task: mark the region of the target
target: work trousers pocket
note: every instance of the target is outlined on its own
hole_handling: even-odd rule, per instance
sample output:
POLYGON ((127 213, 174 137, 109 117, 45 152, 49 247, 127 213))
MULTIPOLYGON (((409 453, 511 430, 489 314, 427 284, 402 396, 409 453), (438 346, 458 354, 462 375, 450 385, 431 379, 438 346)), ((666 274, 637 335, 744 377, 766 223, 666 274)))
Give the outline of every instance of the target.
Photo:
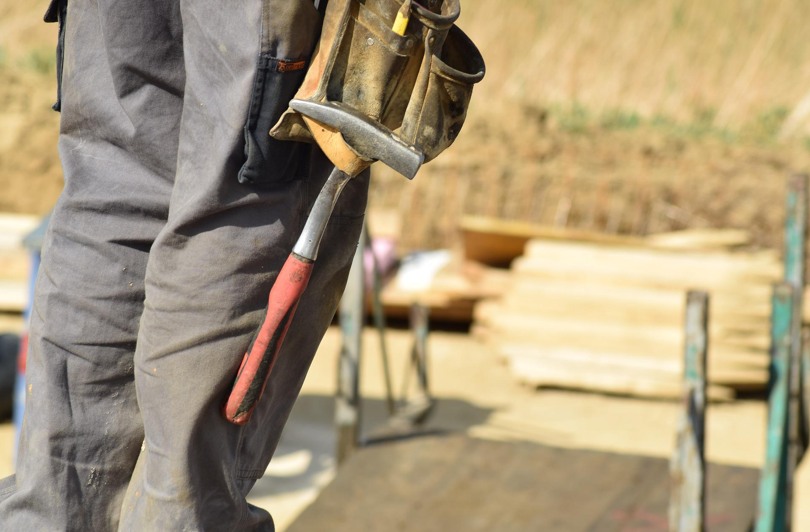
POLYGON ((279 59, 262 53, 260 59, 249 110, 248 121, 244 129, 246 160, 238 174, 238 178, 241 183, 261 186, 268 186, 297 179, 308 173, 307 163, 312 146, 302 143, 277 140, 269 136, 269 131, 283 112, 303 79, 307 64, 305 60, 295 61, 279 59))
POLYGON ((61 111, 61 92, 65 37, 65 26, 67 10, 67 0, 51 0, 44 17, 45 23, 53 23, 58 22, 58 36, 56 52, 56 62, 57 94, 56 101, 52 107, 54 111, 61 111))
POLYGON ((254 84, 247 123, 245 127, 245 152, 246 160, 238 175, 240 183, 266 187, 302 178, 309 173, 308 163, 312 146, 297 142, 281 141, 270 137, 269 131, 286 109, 303 80, 322 25, 322 16, 311 0, 262 0, 261 48, 257 74, 254 84))

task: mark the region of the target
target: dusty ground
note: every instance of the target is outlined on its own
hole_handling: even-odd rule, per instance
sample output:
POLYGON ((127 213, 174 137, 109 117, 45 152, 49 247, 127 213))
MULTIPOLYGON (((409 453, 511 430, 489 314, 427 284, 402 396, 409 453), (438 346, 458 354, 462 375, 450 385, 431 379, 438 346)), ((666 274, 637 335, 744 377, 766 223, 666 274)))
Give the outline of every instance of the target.
MULTIPOLYGON (((537 442, 564 447, 606 450, 624 453, 668 457, 673 449, 675 423, 680 406, 672 402, 646 401, 560 391, 536 391, 527 389, 516 383, 490 350, 462 333, 434 332, 429 339, 430 366, 433 390, 440 400, 435 414, 428 426, 464 432, 475 437, 537 442)), ((281 531, 317 494, 318 489, 335 475, 335 438, 332 421, 334 385, 339 331, 333 327, 327 334, 284 435, 278 452, 266 475, 254 488, 252 501, 272 511, 281 531)), ((739 401, 731 404, 713 405, 708 412, 707 447, 708 459, 722 463, 760 467, 764 456, 765 406, 760 401, 739 401)), ((375 333, 369 329, 366 333, 362 383, 366 434, 381 423, 384 407, 380 360, 375 333)), ((806 464, 799 471, 795 530, 810 530, 810 505, 802 503, 810 499, 810 472, 806 464)), ((394 331, 388 335, 395 368, 401 368, 411 340, 404 331, 394 331)), ((11 471, 11 425, 0 425, 0 476, 11 471)), ((537 489, 544 489, 542 479, 538 479, 537 489)))

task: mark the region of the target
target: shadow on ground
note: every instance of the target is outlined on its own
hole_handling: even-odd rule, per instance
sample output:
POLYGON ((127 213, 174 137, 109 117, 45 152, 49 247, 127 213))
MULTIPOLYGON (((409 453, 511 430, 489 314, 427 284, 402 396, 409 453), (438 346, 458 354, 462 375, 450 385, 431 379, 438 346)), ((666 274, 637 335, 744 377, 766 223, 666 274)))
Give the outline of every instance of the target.
MULTIPOLYGON (((303 394, 299 398, 293 410, 271 464, 263 478, 259 479, 251 492, 251 498, 261 498, 308 490, 326 485, 333 478, 336 464, 335 455, 337 439, 334 421, 335 396, 303 394)), ((369 444, 377 442, 464 431, 473 426, 485 423, 493 411, 462 400, 444 398, 437 401, 433 410, 423 424, 408 432, 399 428, 394 432, 387 430, 388 420, 387 403, 381 399, 363 399, 361 406, 361 416, 362 424, 360 440, 369 444)))

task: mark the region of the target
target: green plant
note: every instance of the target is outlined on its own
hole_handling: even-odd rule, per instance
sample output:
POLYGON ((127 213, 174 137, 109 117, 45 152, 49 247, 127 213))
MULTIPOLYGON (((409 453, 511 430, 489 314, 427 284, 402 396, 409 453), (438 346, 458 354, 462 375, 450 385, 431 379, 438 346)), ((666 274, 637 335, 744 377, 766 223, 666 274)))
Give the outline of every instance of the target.
POLYGON ((781 127, 790 112, 787 106, 777 105, 764 110, 760 112, 751 120, 742 126, 742 132, 746 137, 750 137, 752 140, 769 142, 775 140, 779 133, 781 127))
POLYGON ((606 129, 619 130, 628 130, 638 128, 643 122, 642 118, 637 112, 620 109, 615 109, 604 113, 600 116, 600 126, 606 129))
POLYGON ((54 51, 50 49, 37 48, 33 49, 23 56, 19 63, 21 67, 35 72, 39 74, 50 74, 54 72, 56 67, 56 59, 54 51))
POLYGON ((572 133, 581 133, 586 131, 591 124, 591 116, 588 110, 578 102, 575 102, 567 106, 557 106, 552 109, 552 113, 560 129, 572 133))

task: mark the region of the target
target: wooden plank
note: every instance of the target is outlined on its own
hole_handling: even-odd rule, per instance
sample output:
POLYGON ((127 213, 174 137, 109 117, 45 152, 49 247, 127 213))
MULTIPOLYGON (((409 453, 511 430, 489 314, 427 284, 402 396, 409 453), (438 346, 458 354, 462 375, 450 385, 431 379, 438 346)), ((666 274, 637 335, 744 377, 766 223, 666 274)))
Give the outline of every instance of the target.
MULTIPOLYGON (((398 319, 407 319, 412 305, 419 304, 429 308, 432 320, 439 322, 468 323, 472 321, 477 300, 463 297, 453 297, 446 294, 430 293, 418 294, 384 289, 382 293, 382 302, 385 316, 398 319)), ((366 308, 371 309, 370 304, 366 308)))
MULTIPOLYGON (((713 353, 708 367, 710 383, 740 390, 762 390, 767 384, 769 336, 768 326, 770 285, 782 273, 778 257, 771 251, 737 253, 715 251, 709 234, 702 245, 698 234, 690 245, 702 251, 650 248, 632 242, 602 244, 536 239, 528 241, 524 256, 512 262, 512 279, 500 300, 481 303, 475 309, 476 330, 486 336, 524 380, 585 388, 583 381, 592 382, 600 391, 628 389, 633 394, 652 394, 657 387, 673 394, 675 377, 681 369, 683 292, 694 287, 712 291, 713 304, 709 337, 713 353), (579 373, 598 372, 617 374, 611 377, 580 377, 579 373), (635 386, 629 383, 633 374, 641 381, 635 386)), ((727 235, 726 247, 744 241, 744 234, 727 235)), ((658 244, 679 246, 663 237, 658 244)))
POLYGON ((21 313, 27 305, 28 299, 28 282, 0 281, 0 312, 6 312, 21 313))
MULTIPOLYGON (((679 379, 674 374, 652 370, 626 369, 618 370, 614 367, 597 365, 559 359, 512 356, 509 359, 510 368, 517 379, 533 386, 595 391, 605 393, 655 398, 677 399, 681 397, 683 387, 679 379)), ((709 395, 713 400, 728 400, 735 396, 734 388, 720 384, 711 383, 709 395)), ((762 387, 761 381, 752 385, 758 388, 762 387)))
POLYGON ((685 230, 654 234, 646 237, 645 244, 650 247, 661 249, 694 250, 730 250, 748 245, 751 241, 750 233, 744 230, 726 229, 688 229, 685 230))
POLYGON ((743 276, 753 279, 774 280, 779 278, 782 269, 777 254, 771 251, 740 253, 716 252, 690 252, 630 247, 614 247, 596 246, 573 242, 554 242, 542 240, 532 240, 527 244, 525 255, 514 267, 519 271, 518 263, 526 270, 565 269, 570 268, 577 273, 602 272, 608 272, 616 276, 626 276, 629 272, 653 276, 658 275, 665 279, 674 276, 679 279, 684 274, 691 274, 693 284, 706 276, 743 276))
MULTIPOLYGON (((573 348, 592 349, 598 352, 621 352, 654 356, 677 357, 683 340, 681 332, 674 326, 650 324, 636 327, 631 323, 604 321, 566 316, 557 317, 537 315, 527 315, 502 309, 495 304, 487 305, 478 304, 475 317, 484 323, 496 334, 503 334, 510 340, 522 340, 539 344, 569 346, 573 348)), ((768 338, 757 331, 721 329, 717 327, 712 333, 712 339, 718 346, 739 348, 739 352, 758 352, 762 358, 767 352, 768 338)))
POLYGON ((22 313, 28 304, 29 279, 30 261, 29 252, 23 248, 22 241, 25 236, 36 228, 40 220, 38 216, 0 213, 0 312, 15 313, 22 313))
MULTIPOLYGON (((444 532, 462 530, 467 532, 514 531, 616 532, 628 530, 667 530, 668 460, 584 450, 564 449, 524 442, 497 442, 456 436, 416 438, 362 448, 339 469, 336 477, 289 528, 289 532, 330 531, 444 532)), ((758 472, 754 469, 708 464, 706 520, 710 530, 720 532, 745 530, 752 518, 758 472)))
POLYGON ((0 250, 21 249, 23 239, 26 235, 34 230, 40 222, 41 217, 32 215, 15 214, 7 213, 0 213, 0 250))
MULTIPOLYGON (((646 315, 654 312, 657 318, 676 322, 681 319, 684 309, 683 290, 679 288, 632 286, 624 286, 587 279, 575 280, 563 280, 536 278, 523 278, 516 276, 500 299, 503 305, 523 311, 554 314, 565 313, 577 314, 588 313, 633 312, 646 315)), ((767 326, 767 319, 770 314, 770 287, 757 290, 747 290, 712 291, 713 303, 712 313, 714 318, 722 321, 726 317, 736 321, 743 316, 758 320, 764 330, 767 326)))
POLYGON ((588 279, 622 285, 678 288, 685 290, 696 286, 706 290, 723 290, 730 291, 737 287, 772 283, 779 278, 779 269, 771 265, 765 267, 729 264, 714 266, 702 265, 696 260, 693 265, 682 264, 667 264, 663 261, 635 261, 631 258, 610 262, 600 257, 589 257, 576 261, 570 258, 562 259, 551 254, 547 257, 524 257, 513 261, 512 269, 520 275, 540 277, 546 279, 588 279))
POLYGON ((429 287, 418 291, 401 289, 393 279, 382 289, 381 298, 386 316, 394 318, 407 319, 413 304, 417 303, 429 308, 432 320, 439 322, 449 322, 470 323, 473 318, 473 311, 477 301, 502 295, 509 281, 507 272, 468 262, 452 262, 449 266, 439 271, 431 281, 429 287))
POLYGON ((30 260, 29 253, 23 249, 17 248, 18 249, 0 250, 0 280, 7 281, 18 281, 25 282, 28 278, 30 271, 30 260))
MULTIPOLYGON (((518 359, 532 360, 563 368, 570 368, 570 372, 577 373, 582 371, 605 372, 621 372, 629 375, 634 374, 641 376, 645 375, 680 383, 680 377, 684 370, 683 360, 679 358, 670 358, 629 356, 621 353, 597 352, 590 350, 577 350, 565 346, 551 347, 540 344, 536 345, 516 344, 505 340, 495 345, 499 353, 512 362, 518 359)), ((760 389, 768 383, 768 367, 764 365, 743 365, 732 361, 716 360, 713 356, 708 365, 708 372, 711 382, 730 386, 760 389)))
POLYGON ((526 244, 529 240, 540 237, 550 240, 581 241, 598 243, 604 245, 644 245, 644 239, 639 238, 532 224, 531 223, 476 216, 464 216, 459 223, 465 258, 493 266, 505 266, 523 253, 526 244))
MULTIPOLYGON (((713 251, 699 251, 660 249, 644 246, 615 245, 609 246, 591 244, 582 242, 540 239, 534 239, 527 243, 525 254, 526 258, 538 258, 553 257, 561 259, 579 259, 598 258, 608 261, 630 261, 642 264, 663 261, 674 266, 694 267, 699 270, 703 267, 711 269, 716 268, 734 267, 744 269, 759 268, 771 274, 776 270, 780 274, 781 266, 778 253, 772 250, 766 250, 743 252, 713 251)), ((598 262, 595 266, 601 266, 598 262)))
MULTIPOLYGON (((629 324, 546 317, 518 317, 501 314, 485 322, 494 336, 501 336, 506 339, 494 338, 492 344, 517 341, 541 345, 590 349, 596 352, 611 352, 675 359, 683 341, 674 327, 645 324, 638 325, 644 332, 637 331, 629 324)), ((710 331, 710 335, 717 348, 715 355, 719 358, 764 366, 767 360, 766 337, 745 330, 728 332, 721 329, 710 331)))
MULTIPOLYGON (((549 336, 545 339, 527 334, 517 334, 512 331, 508 332, 487 330, 483 337, 480 326, 475 329, 482 340, 495 349, 501 350, 506 346, 528 350, 537 350, 544 353, 560 353, 560 357, 578 353, 586 353, 592 356, 618 356, 640 360, 667 361, 673 364, 678 364, 678 354, 681 344, 674 344, 663 346, 650 342, 644 343, 608 342, 596 337, 586 337, 574 334, 549 336)), ((712 347, 711 366, 760 370, 768 368, 768 360, 760 351, 732 345, 721 345, 712 347)))
MULTIPOLYGON (((612 304, 580 298, 557 298, 545 301, 529 298, 524 294, 510 293, 489 305, 484 305, 474 314, 483 321, 489 319, 488 315, 494 312, 503 313, 510 316, 519 315, 526 317, 549 318, 582 323, 594 322, 599 323, 610 323, 619 326, 643 328, 649 326, 677 329, 682 320, 678 320, 678 313, 683 313, 683 306, 679 305, 671 307, 639 304, 637 307, 630 302, 612 304)), ((767 316, 759 316, 746 314, 743 307, 735 309, 728 307, 713 313, 712 335, 728 337, 734 336, 759 339, 759 345, 766 345, 762 342, 767 339, 767 316)))
POLYGON ((526 244, 533 239, 582 242, 603 246, 641 247, 676 250, 725 250, 747 245, 750 241, 750 235, 747 231, 726 229, 694 229, 657 234, 646 237, 639 237, 541 225, 526 222, 479 216, 464 216, 459 223, 465 258, 496 266, 508 265, 511 261, 523 254, 526 244))

